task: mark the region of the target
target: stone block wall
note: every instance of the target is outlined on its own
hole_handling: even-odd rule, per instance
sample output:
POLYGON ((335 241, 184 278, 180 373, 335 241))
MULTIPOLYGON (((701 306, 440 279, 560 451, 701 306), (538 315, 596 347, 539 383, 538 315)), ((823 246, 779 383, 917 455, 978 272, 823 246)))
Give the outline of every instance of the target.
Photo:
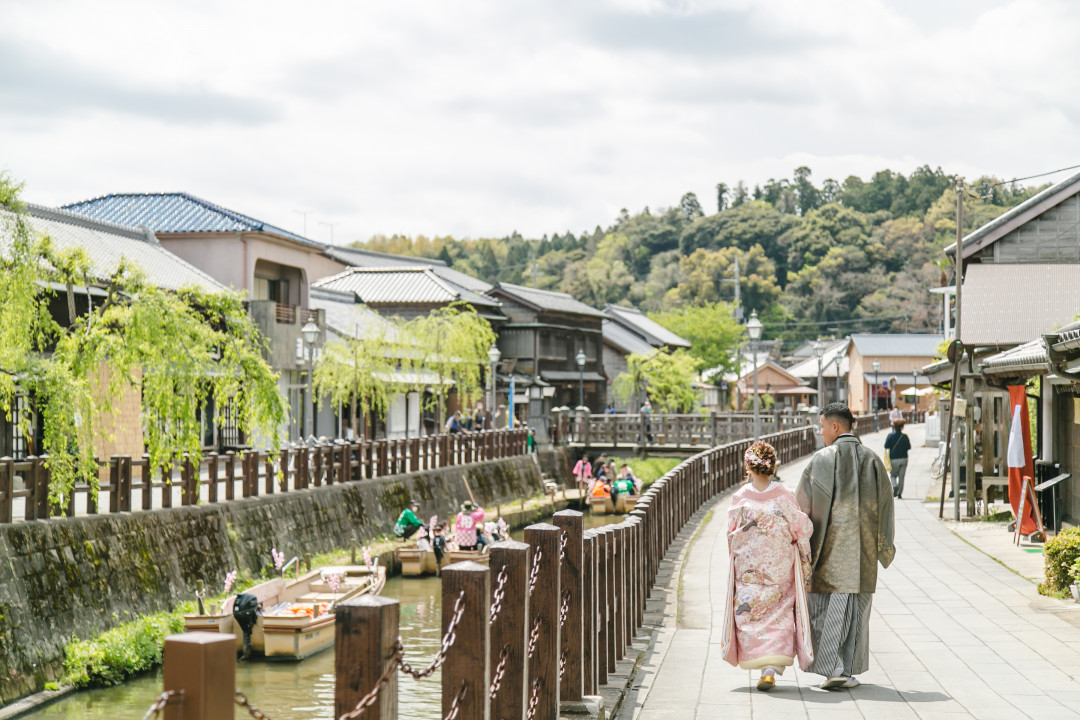
POLYGON ((332 550, 387 534, 401 509, 412 497, 421 502, 421 517, 447 516, 469 497, 466 482, 480 505, 506 504, 542 492, 537 456, 524 456, 488 463, 468 465, 203 506, 0 525, 0 704, 34 691, 62 674, 63 646, 75 636, 87 638, 141 614, 171 609, 181 600, 191 599, 200 582, 217 589, 228 570, 237 569, 256 575, 270 562, 270 547, 275 547, 288 557, 332 550))

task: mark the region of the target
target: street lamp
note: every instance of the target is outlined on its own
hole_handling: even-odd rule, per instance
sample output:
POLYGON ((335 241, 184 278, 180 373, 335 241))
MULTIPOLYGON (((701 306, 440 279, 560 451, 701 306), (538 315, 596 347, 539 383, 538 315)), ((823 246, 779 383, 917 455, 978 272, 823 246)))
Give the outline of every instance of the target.
POLYGON ((916 366, 913 370, 913 380, 914 402, 914 407, 912 419, 912 423, 917 422, 918 406, 918 399, 919 397, 917 379, 918 373, 918 369, 916 366))
POLYGON ((315 436, 314 415, 313 373, 314 367, 314 346, 320 334, 318 326, 310 318, 301 330, 304 342, 307 348, 308 380, 308 401, 305 411, 305 427, 311 436, 315 436))
POLYGON ((819 339, 813 342, 813 349, 818 361, 818 371, 817 382, 818 400, 817 404, 820 410, 823 405, 824 395, 822 386, 823 382, 823 369, 822 362, 824 350, 824 343, 819 339))
POLYGON ((579 407, 584 407, 583 373, 587 358, 583 349, 579 349, 579 350, 575 357, 576 362, 579 368, 579 407))
MULTIPOLYGON (((488 407, 488 417, 493 418, 496 407, 496 366, 501 357, 501 352, 494 343, 488 352, 488 356, 490 363, 490 386, 491 390, 490 399, 490 403, 488 407)), ((492 429, 489 424, 488 429, 492 429)))
POLYGON ((878 375, 880 368, 880 362, 876 360, 871 364, 874 371, 873 413, 874 417, 874 431, 877 432, 879 428, 878 413, 878 405, 877 401, 878 391, 878 375))
POLYGON ((758 384, 757 353, 757 342, 760 338, 762 334, 762 324, 758 318, 755 310, 746 324, 746 328, 750 339, 753 359, 754 395, 754 438, 756 442, 760 437, 760 426, 758 384))

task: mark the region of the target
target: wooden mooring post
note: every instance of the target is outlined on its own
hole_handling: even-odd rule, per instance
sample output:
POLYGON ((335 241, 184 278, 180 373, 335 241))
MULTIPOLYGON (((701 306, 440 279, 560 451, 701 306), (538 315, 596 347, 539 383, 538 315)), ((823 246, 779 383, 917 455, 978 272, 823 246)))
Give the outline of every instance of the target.
POLYGON ((442 570, 442 631, 444 640, 452 635, 457 636, 446 652, 446 658, 442 668, 442 717, 450 717, 456 707, 458 720, 489 720, 490 646, 490 610, 491 594, 488 567, 469 561, 449 565, 442 570))
POLYGON ((375 688, 380 688, 363 716, 371 720, 395 720, 397 716, 397 671, 400 606, 397 600, 380 596, 367 595, 343 601, 335 610, 335 718, 351 711, 375 688))
POLYGON ((493 544, 489 551, 491 568, 493 572, 491 610, 490 655, 493 666, 491 713, 496 720, 524 720, 527 706, 528 651, 530 607, 528 587, 532 556, 531 546, 526 543, 509 540, 493 544))
POLYGON ((533 549, 533 566, 536 580, 530 579, 530 654, 528 666, 528 707, 536 706, 534 716, 538 720, 557 720, 559 716, 560 614, 561 590, 560 579, 561 529, 552 524, 541 523, 528 526, 525 530, 525 540, 533 549))
POLYGON ((560 684, 560 700, 573 702, 582 700, 584 689, 583 646, 583 566, 584 562, 583 533, 583 513, 573 510, 563 510, 553 514, 553 524, 562 530, 562 546, 560 574, 561 650, 562 676, 560 684))
POLYGON ((163 657, 163 693, 175 693, 165 701, 163 716, 167 720, 232 720, 235 708, 235 689, 236 641, 232 635, 206 632, 190 632, 165 638, 163 657))

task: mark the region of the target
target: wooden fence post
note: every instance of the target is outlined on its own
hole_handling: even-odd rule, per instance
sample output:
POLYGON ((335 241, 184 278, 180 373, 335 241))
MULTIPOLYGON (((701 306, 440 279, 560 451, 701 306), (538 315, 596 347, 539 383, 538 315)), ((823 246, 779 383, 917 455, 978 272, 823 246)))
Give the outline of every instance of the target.
POLYGON ((208 483, 208 503, 218 503, 219 462, 219 456, 217 452, 210 452, 207 457, 208 483))
POLYGON ((365 595, 346 600, 337 606, 335 614, 335 718, 352 710, 375 686, 380 678, 394 664, 395 668, 379 692, 375 702, 363 716, 369 720, 397 720, 398 675, 395 657, 399 630, 400 605, 398 600, 376 595, 365 595))
POLYGON ((583 693, 587 696, 597 695, 597 639, 596 616, 596 584, 597 580, 595 550, 597 543, 594 531, 588 530, 583 533, 582 611, 583 621, 583 652, 582 656, 583 674, 583 693))
POLYGON ((459 720, 489 720, 490 646, 490 597, 489 568, 469 561, 451 564, 442 570, 442 634, 446 636, 460 599, 461 616, 456 629, 457 639, 447 652, 442 669, 442 717, 449 716, 456 704, 459 720))
POLYGON ((600 528, 593 531, 595 560, 597 564, 596 573, 596 626, 597 652, 596 665, 597 671, 596 682, 598 686, 607 684, 608 672, 609 643, 608 622, 608 577, 610 565, 608 557, 608 544, 609 538, 607 532, 600 528))
POLYGON ((566 605, 565 623, 561 627, 561 648, 565 659, 563 676, 560 683, 560 700, 574 702, 582 700, 584 688, 583 679, 583 540, 583 513, 573 510, 563 510, 553 514, 553 524, 562 530, 564 542, 560 572, 560 602, 566 605))
POLYGON ((164 720, 206 720, 210 718, 232 718, 235 710, 235 640, 231 635, 205 632, 190 632, 166 637, 164 644, 162 677, 164 690, 183 694, 182 701, 165 705, 164 720))
MULTIPOLYGON (((120 467, 121 463, 119 455, 112 455, 110 458, 109 472, 110 480, 109 513, 116 513, 120 511, 120 467)), ((10 513, 5 521, 3 518, 2 507, 0 509, 0 522, 10 522, 10 513)), ((10 497, 10 486, 8 489, 8 497, 10 497)), ((4 458, 6 462, 10 458, 4 458)))
POLYGON ((634 593, 633 624, 634 632, 643 625, 643 619, 645 600, 647 593, 647 563, 644 538, 645 530, 645 512, 636 510, 631 512, 629 522, 633 529, 634 579, 634 593))
POLYGON ((528 698, 527 690, 528 664, 527 652, 530 624, 530 609, 528 588, 532 554, 530 546, 526 543, 507 540, 492 545, 489 551, 492 574, 492 614, 490 640, 490 654, 493 677, 498 671, 498 663, 503 662, 503 674, 491 706, 492 717, 498 720, 524 720, 528 698), (500 658, 506 649, 505 662, 500 658))
MULTIPOLYGON (((12 506, 13 500, 12 496, 14 485, 14 460, 10 457, 4 457, 0 462, 0 523, 10 523, 12 520, 12 506)), ((112 501, 112 496, 110 496, 110 504, 112 501)))
POLYGON ((226 484, 225 488, 227 501, 232 501, 235 497, 236 458, 236 452, 231 450, 226 452, 225 459, 225 480, 226 484))
POLYGON ((525 540, 533 549, 537 572, 535 584, 531 588, 530 601, 532 618, 530 622, 530 632, 535 634, 536 640, 528 666, 528 682, 529 704, 536 703, 535 719, 540 720, 557 720, 559 714, 560 692, 559 688, 560 636, 559 618, 561 597, 560 576, 560 560, 561 530, 552 524, 541 523, 528 526, 525 530, 525 540))

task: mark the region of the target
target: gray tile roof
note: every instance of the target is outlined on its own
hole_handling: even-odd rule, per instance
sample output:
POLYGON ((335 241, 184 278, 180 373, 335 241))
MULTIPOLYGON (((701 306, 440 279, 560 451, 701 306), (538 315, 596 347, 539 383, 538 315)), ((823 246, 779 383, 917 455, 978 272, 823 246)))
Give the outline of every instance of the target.
POLYGON ((1010 375, 1021 374, 1038 374, 1049 371, 1049 356, 1045 342, 1041 337, 1031 341, 997 354, 985 358, 978 363, 984 374, 1006 374, 1010 375))
POLYGON ((262 232, 321 249, 324 244, 234 211, 222 207, 184 192, 165 193, 134 193, 112 194, 63 206, 67 210, 96 219, 134 227, 144 225, 157 233, 246 232, 262 232))
MULTIPOLYGON (((936 355, 938 346, 943 342, 944 336, 936 334, 852 334, 851 339, 860 355, 864 357, 897 357, 902 356, 925 357, 932 357, 936 355)), ((965 315, 965 324, 967 319, 965 315)))
POLYGON ((654 346, 641 337, 609 318, 605 318, 602 323, 602 336, 604 341, 622 350, 627 354, 648 354, 655 350, 654 346))
MULTIPOLYGON (((143 230, 95 220, 61 210, 27 203, 28 220, 34 230, 51 238, 56 247, 61 249, 82 248, 90 259, 96 280, 106 280, 117 268, 122 258, 141 269, 150 283, 165 289, 176 290, 191 286, 210 292, 222 292, 228 289, 202 271, 160 246, 153 234, 143 230)), ((0 242, 7 244, 7 220, 11 215, 5 211, 0 211, 0 242)))
POLYGON ((968 266, 963 286, 961 340, 967 346, 1017 345, 1069 323, 1080 311, 1080 264, 982 264, 976 263, 968 266))
POLYGON ((583 315, 594 317, 604 317, 603 313, 575 299, 568 294, 559 292, 538 289, 507 283, 496 283, 495 288, 504 292, 508 295, 514 297, 543 310, 583 315))
POLYGON ((334 333, 342 337, 361 337, 377 332, 386 332, 392 340, 397 334, 392 323, 355 300, 355 295, 351 293, 341 293, 313 287, 309 300, 311 308, 323 310, 326 324, 334 333))
MULTIPOLYGON (((835 377, 836 369, 836 356, 840 355, 840 372, 842 376, 846 376, 849 370, 849 360, 847 351, 849 340, 845 337, 844 339, 832 342, 824 349, 821 364, 822 372, 825 377, 835 377)), ((814 355, 787 368, 788 373, 805 380, 812 379, 816 381, 818 370, 818 358, 814 355)))
POLYGON ((637 308, 609 304, 604 307, 604 312, 607 316, 626 328, 642 337, 654 347, 667 346, 674 348, 687 348, 691 346, 690 342, 649 318, 637 308))
MULTIPOLYGON (((961 242, 965 248, 965 256, 971 252, 968 246, 976 244, 985 237, 994 233, 1021 216, 1027 213, 1055 196, 1060 196, 1060 200, 1051 203, 1055 205, 1077 192, 1077 184, 1080 180, 1080 173, 1077 173, 1044 190, 975 230, 963 238, 961 242)), ((944 249, 945 254, 955 255, 956 245, 955 241, 944 249)))
POLYGON ((392 267, 404 267, 413 265, 428 266, 438 276, 481 295, 493 287, 491 284, 450 267, 440 260, 384 253, 363 249, 330 245, 325 248, 326 254, 339 261, 352 266, 369 268, 392 267))
POLYGON ((497 301, 478 294, 438 276, 429 265, 400 267, 366 268, 354 267, 337 274, 312 283, 313 287, 356 293, 361 302, 372 304, 414 304, 450 303, 461 300, 477 308, 498 308, 497 301))

